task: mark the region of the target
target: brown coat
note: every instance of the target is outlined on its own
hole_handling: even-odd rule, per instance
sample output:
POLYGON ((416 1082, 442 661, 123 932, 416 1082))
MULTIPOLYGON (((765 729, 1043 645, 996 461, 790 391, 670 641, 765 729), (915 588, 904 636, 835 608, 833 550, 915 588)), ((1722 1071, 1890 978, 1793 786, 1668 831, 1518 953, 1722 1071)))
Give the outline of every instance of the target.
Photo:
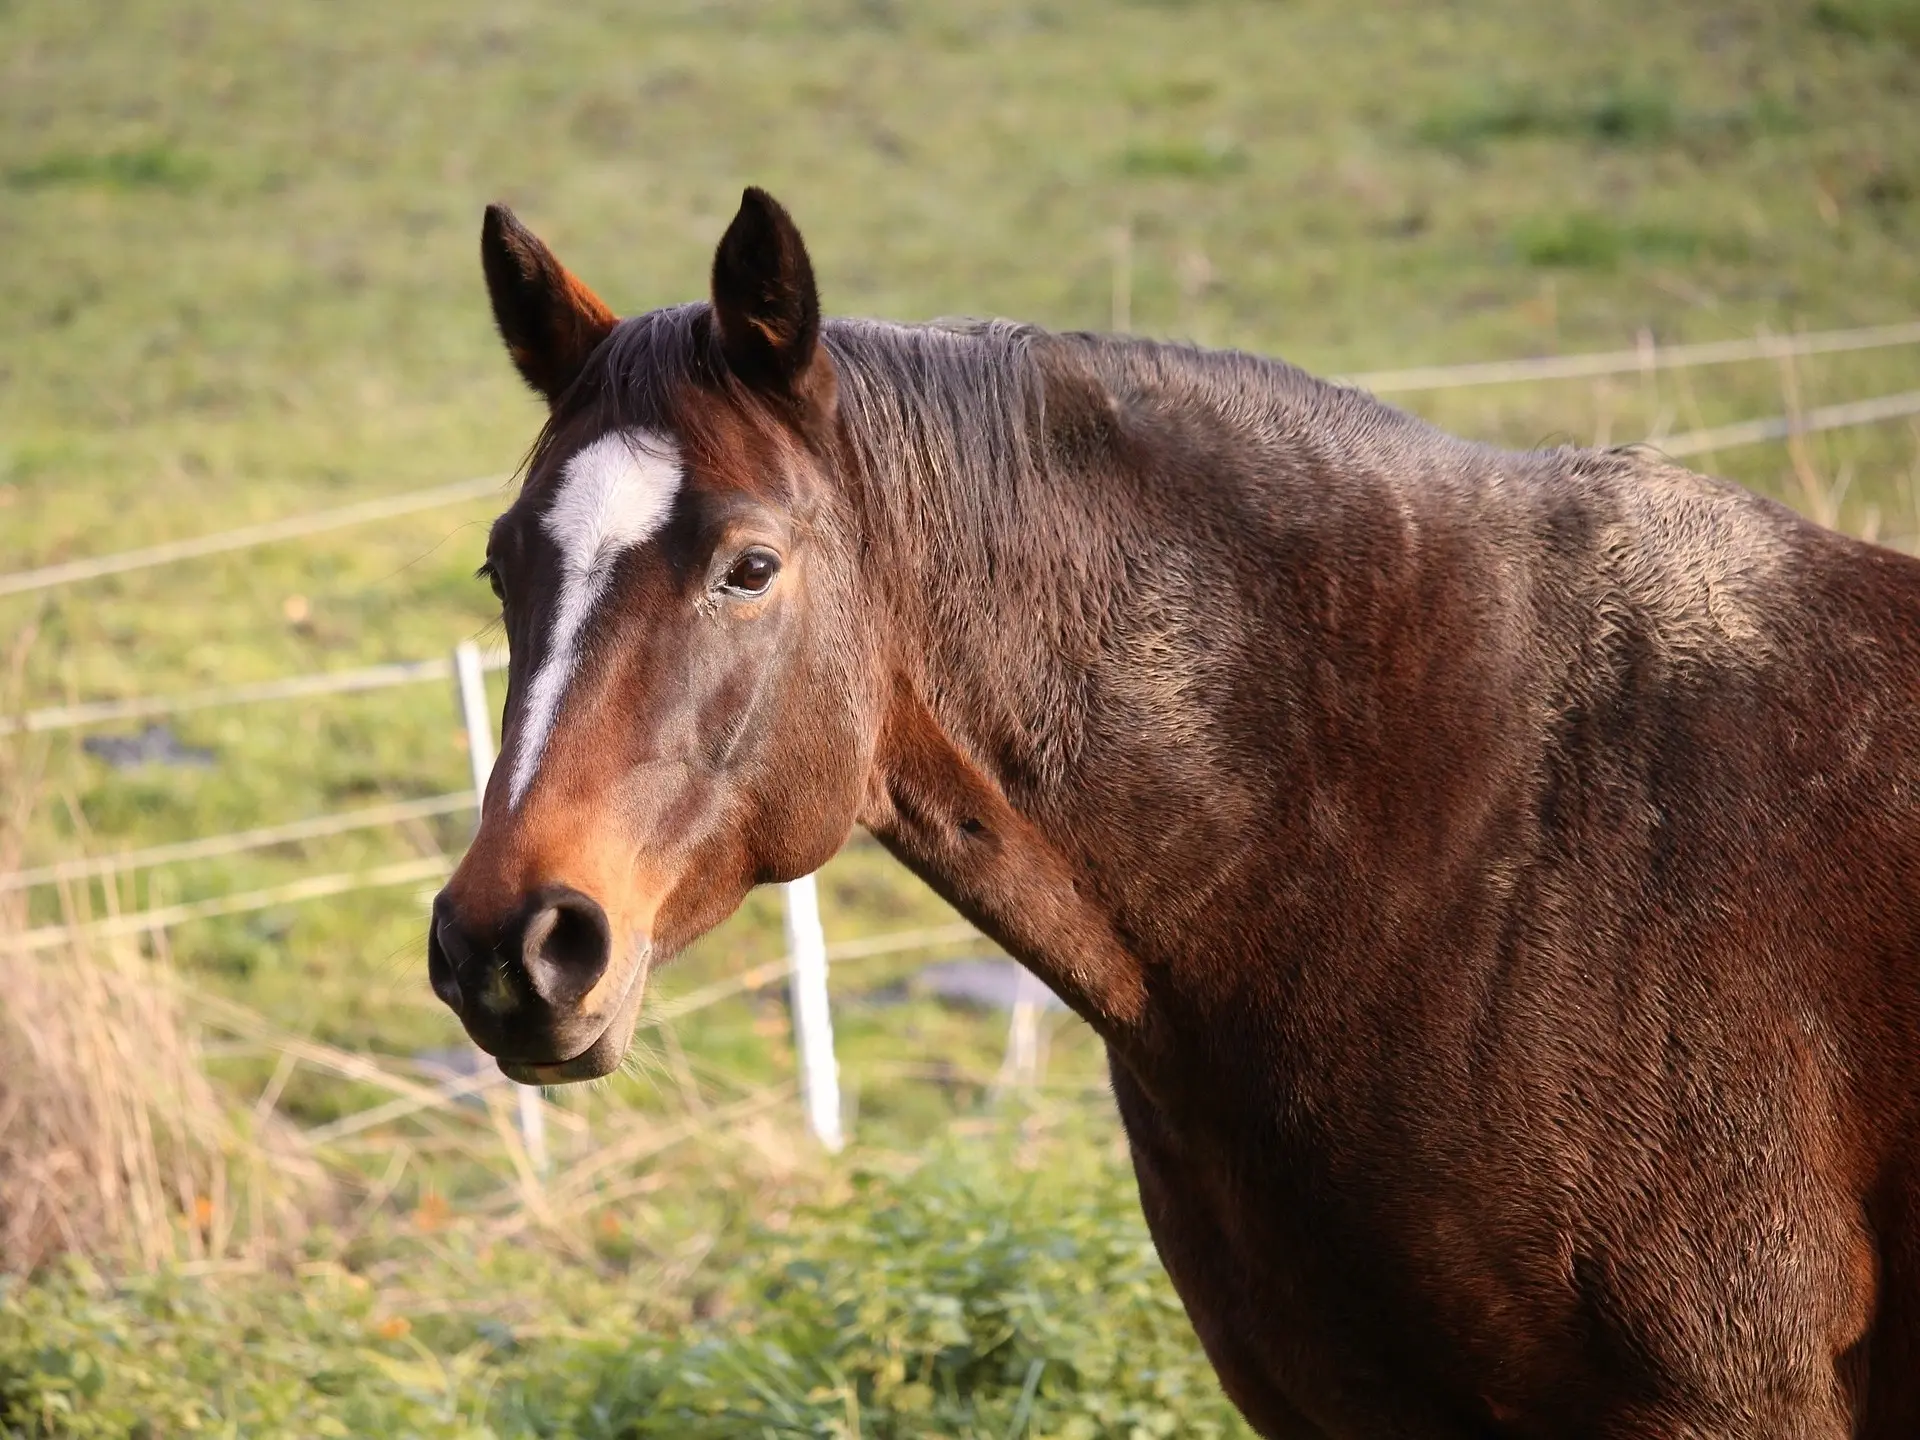
POLYGON ((516 808, 498 796, 435 918, 434 983, 514 1074, 541 1080, 597 1073, 623 1050, 646 970, 731 910, 752 883, 806 872, 860 822, 1083 1014, 1104 1038, 1153 1236, 1230 1395, 1266 1436, 1920 1436, 1920 1158, 1915 1149, 1920 1036, 1920 565, 1636 450, 1511 453, 1458 441, 1365 395, 1259 358, 1004 325, 913 328, 820 320, 805 249, 782 210, 752 191, 716 257, 714 301, 614 323, 511 216, 490 214, 486 256, 503 334, 555 414, 493 543, 514 647, 507 745, 524 719, 564 566, 542 523, 583 444, 614 431, 673 437, 683 474, 668 523, 614 566, 535 783, 516 808), (761 592, 736 585, 745 545, 775 555, 778 578, 761 592))

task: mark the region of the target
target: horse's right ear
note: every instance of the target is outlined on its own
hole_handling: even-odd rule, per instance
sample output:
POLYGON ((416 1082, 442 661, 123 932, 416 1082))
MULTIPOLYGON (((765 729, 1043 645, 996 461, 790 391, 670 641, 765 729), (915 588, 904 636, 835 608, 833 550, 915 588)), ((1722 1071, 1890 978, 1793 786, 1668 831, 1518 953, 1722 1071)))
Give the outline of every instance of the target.
POLYGON ((820 305, 810 260, 800 234, 786 211, 766 191, 750 186, 743 194, 740 208, 717 246, 711 277, 712 302, 722 352, 731 373, 750 388, 791 398, 814 413, 830 413, 833 401, 832 371, 820 346, 821 318, 820 305))
POLYGON ((541 240, 523 226, 506 206, 497 204, 486 207, 481 238, 482 261, 497 327, 521 376, 553 406, 580 374, 589 356, 614 327, 617 317, 597 296, 563 266, 541 240))

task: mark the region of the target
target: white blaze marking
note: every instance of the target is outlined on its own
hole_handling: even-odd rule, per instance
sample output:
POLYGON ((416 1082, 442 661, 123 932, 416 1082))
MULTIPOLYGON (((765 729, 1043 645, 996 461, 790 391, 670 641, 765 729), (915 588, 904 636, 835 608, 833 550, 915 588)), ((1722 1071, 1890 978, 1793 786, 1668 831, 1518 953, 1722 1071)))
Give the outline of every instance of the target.
POLYGON ((509 808, 517 807, 533 782, 575 666, 581 631, 622 553, 644 542, 665 522, 682 479, 678 449, 669 438, 646 430, 609 432, 568 459, 557 491, 541 523, 562 554, 562 578, 547 636, 547 648, 529 688, 510 785, 509 808))

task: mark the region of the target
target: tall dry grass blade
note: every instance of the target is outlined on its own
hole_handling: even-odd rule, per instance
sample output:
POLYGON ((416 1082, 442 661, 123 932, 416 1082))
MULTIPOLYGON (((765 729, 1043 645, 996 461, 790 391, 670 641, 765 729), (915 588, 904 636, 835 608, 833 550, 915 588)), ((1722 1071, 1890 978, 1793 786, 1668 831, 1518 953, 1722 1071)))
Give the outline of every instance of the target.
MULTIPOLYGON (((1700 406, 1688 371, 1683 368, 1672 372, 1680 397, 1680 404, 1690 430, 1695 433, 1706 433, 1708 428, 1704 413, 1700 406)), ((1720 463, 1716 449, 1709 447, 1699 452, 1702 461, 1699 468, 1708 473, 1716 472, 1720 463)))
POLYGON ((1824 526, 1833 527, 1838 524, 1838 506, 1831 488, 1814 461, 1807 442, 1804 424, 1805 409, 1798 366, 1793 352, 1783 346, 1777 356, 1784 410, 1790 426, 1785 439, 1792 469, 1811 517, 1824 526))
MULTIPOLYGON (((60 890, 65 942, 31 951, 6 943, 28 928, 27 898, 0 894, 0 1205, 0 1271, 32 1272, 62 1252, 77 1252, 110 1264, 211 1263, 233 1246, 232 1184, 241 1180, 260 1218, 256 1233, 290 1241, 304 1226, 304 1206, 325 1191, 320 1174, 279 1126, 250 1123, 210 1084, 178 983, 130 937, 103 943, 85 935, 95 896, 86 882, 60 890)), ((22 744, 0 745, 0 790, 9 800, 0 816, 0 867, 17 865, 39 782, 22 744)), ((116 886, 102 886, 99 901, 111 915, 121 908, 116 886)), ((84 814, 70 803, 77 833, 84 835, 84 814)))
POLYGON ((0 952, 0 1087, 0 1270, 33 1271, 61 1251, 77 1251, 107 1261, 153 1267, 170 1261, 218 1259, 233 1243, 231 1184, 237 1178, 252 1191, 256 1246, 264 1231, 289 1240, 303 1228, 303 1208, 323 1188, 318 1171, 272 1124, 251 1125, 210 1085, 174 987, 153 977, 151 964, 129 944, 95 948, 77 942, 69 952, 0 952))

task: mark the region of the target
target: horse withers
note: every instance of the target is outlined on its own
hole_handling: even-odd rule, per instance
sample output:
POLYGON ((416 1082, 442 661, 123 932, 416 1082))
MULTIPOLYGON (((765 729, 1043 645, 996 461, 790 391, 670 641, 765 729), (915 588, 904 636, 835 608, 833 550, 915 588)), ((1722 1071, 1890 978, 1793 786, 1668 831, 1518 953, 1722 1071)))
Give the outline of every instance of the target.
POLYGON ((861 824, 1055 990, 1103 1037, 1152 1235, 1229 1395, 1265 1436, 1915 1437, 1920 1427, 1920 562, 1818 528, 1780 507, 1637 450, 1509 452, 1459 441, 1355 391, 1258 357, 1005 324, 913 326, 822 320, 807 252, 784 210, 750 189, 714 257, 711 300, 619 320, 504 209, 488 210, 481 250, 506 347, 551 412, 486 555, 512 648, 503 748, 476 841, 434 906, 431 982, 513 1079, 546 1084, 606 1074, 626 1050, 650 970, 733 910, 753 885, 811 872, 861 824))

